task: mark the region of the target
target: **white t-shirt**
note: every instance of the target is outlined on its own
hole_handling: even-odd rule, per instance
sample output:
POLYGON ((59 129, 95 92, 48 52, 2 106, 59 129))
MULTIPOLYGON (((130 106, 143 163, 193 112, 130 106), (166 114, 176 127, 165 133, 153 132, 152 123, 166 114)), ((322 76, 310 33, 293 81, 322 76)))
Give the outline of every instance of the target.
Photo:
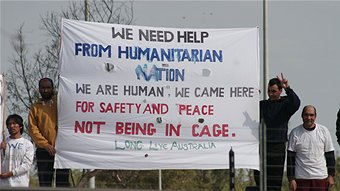
POLYGON ((316 124, 316 129, 309 131, 307 130, 301 125, 297 127, 292 130, 289 136, 288 149, 290 151, 296 152, 295 167, 295 178, 300 179, 323 179, 328 177, 325 155, 324 154, 325 152, 334 151, 334 148, 329 130, 325 127, 319 124, 316 124))
POLYGON ((34 155, 34 148, 32 143, 28 140, 22 137, 18 139, 12 139, 8 137, 6 140, 7 145, 5 155, 4 157, 1 149, 2 160, 1 169, 2 173, 11 171, 13 172, 13 176, 9 178, 5 179, 0 179, 0 187, 29 187, 29 171, 32 166, 34 155))

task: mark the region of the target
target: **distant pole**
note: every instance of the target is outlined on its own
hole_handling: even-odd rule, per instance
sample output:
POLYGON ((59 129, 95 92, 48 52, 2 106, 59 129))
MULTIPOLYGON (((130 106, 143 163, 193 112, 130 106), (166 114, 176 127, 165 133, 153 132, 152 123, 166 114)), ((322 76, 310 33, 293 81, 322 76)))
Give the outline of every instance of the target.
POLYGON ((161 191, 162 189, 162 171, 163 170, 159 169, 159 190, 161 191))
POLYGON ((261 121, 259 127, 260 125, 260 133, 261 131, 260 138, 261 142, 260 143, 260 155, 261 153, 260 160, 260 190, 263 191, 267 191, 267 171, 266 166, 267 162, 266 157, 266 125, 263 120, 264 119, 259 120, 261 121))
POLYGON ((267 83, 269 70, 268 65, 268 41, 267 36, 268 32, 267 19, 267 13, 268 5, 267 0, 263 0, 263 99, 266 99, 267 83))
POLYGON ((228 190, 232 191, 235 191, 235 160, 234 153, 232 149, 232 147, 229 152, 229 169, 230 181, 229 186, 230 184, 230 189, 228 190))
MULTIPOLYGON (((267 16, 268 4, 267 0, 263 0, 263 93, 263 100, 267 99, 266 94, 267 90, 268 72, 268 44, 267 33, 268 35, 267 16)), ((259 131, 260 135, 260 190, 263 191, 267 191, 267 181, 266 162, 267 164, 266 157, 266 129, 266 125, 263 120, 264 119, 260 119, 259 131)))

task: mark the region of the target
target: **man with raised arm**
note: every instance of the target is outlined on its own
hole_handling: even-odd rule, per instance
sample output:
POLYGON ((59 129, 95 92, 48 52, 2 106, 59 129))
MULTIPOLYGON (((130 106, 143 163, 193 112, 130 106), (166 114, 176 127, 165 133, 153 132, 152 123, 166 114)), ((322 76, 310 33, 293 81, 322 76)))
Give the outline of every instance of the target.
MULTIPOLYGON (((269 82, 267 91, 269 99, 260 101, 260 116, 261 120, 266 126, 266 135, 265 139, 266 149, 266 162, 267 181, 266 183, 268 191, 281 191, 282 181, 284 170, 284 166, 286 155, 286 147, 288 128, 288 122, 295 112, 299 109, 300 105, 300 100, 294 91, 290 87, 287 79, 283 77, 283 73, 280 77, 272 78, 269 82), (285 90, 287 96, 281 96, 283 89, 285 90)), ((254 171, 255 180, 258 187, 260 182, 259 175, 259 171, 254 171)))

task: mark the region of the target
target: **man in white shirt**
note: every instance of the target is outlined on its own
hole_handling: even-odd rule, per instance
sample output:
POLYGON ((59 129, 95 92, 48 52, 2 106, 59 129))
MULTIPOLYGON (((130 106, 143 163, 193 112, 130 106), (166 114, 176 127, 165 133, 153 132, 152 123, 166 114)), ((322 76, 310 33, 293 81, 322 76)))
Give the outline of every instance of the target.
POLYGON ((317 116, 315 107, 311 105, 308 105, 303 108, 302 114, 303 124, 298 126, 291 131, 289 138, 287 156, 287 174, 289 182, 289 188, 293 191, 311 191, 309 190, 327 191, 330 187, 334 185, 335 165, 334 149, 331 136, 329 130, 325 127, 319 124, 315 123, 316 116, 317 116))
POLYGON ((2 159, 0 177, 0 187, 29 187, 29 171, 32 166, 34 154, 34 148, 32 143, 28 140, 21 136, 23 131, 23 121, 22 117, 16 114, 8 116, 6 120, 6 125, 10 136, 6 140, 1 143, 1 151, 2 159))

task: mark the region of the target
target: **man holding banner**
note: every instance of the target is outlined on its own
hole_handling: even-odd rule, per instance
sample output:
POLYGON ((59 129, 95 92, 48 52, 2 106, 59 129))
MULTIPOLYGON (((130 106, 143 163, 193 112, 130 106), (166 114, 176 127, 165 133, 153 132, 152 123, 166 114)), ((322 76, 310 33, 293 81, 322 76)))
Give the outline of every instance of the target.
MULTIPOLYGON (((268 84, 268 92, 269 100, 262 100, 260 103, 260 114, 261 120, 265 123, 266 127, 266 149, 267 147, 266 156, 267 182, 266 184, 269 191, 276 190, 280 191, 281 190, 284 167, 286 148, 288 125, 289 120, 294 113, 299 109, 300 105, 300 100, 296 93, 289 87, 288 80, 283 77, 283 74, 281 74, 281 78, 279 77, 271 79, 268 84), (288 96, 281 96, 282 90, 283 88, 288 96)), ((257 185, 259 185, 259 171, 254 171, 255 179, 257 185)))
MULTIPOLYGON (((36 153, 38 170, 39 182, 40 186, 45 187, 51 187, 54 171, 54 157, 56 153, 55 144, 57 133, 57 98, 54 94, 54 88, 53 81, 49 78, 44 78, 39 81, 39 90, 41 97, 31 108, 30 110, 28 119, 29 123, 29 134, 36 145, 37 148, 36 153)), ((56 169, 56 187, 69 187, 69 169, 56 169)))

